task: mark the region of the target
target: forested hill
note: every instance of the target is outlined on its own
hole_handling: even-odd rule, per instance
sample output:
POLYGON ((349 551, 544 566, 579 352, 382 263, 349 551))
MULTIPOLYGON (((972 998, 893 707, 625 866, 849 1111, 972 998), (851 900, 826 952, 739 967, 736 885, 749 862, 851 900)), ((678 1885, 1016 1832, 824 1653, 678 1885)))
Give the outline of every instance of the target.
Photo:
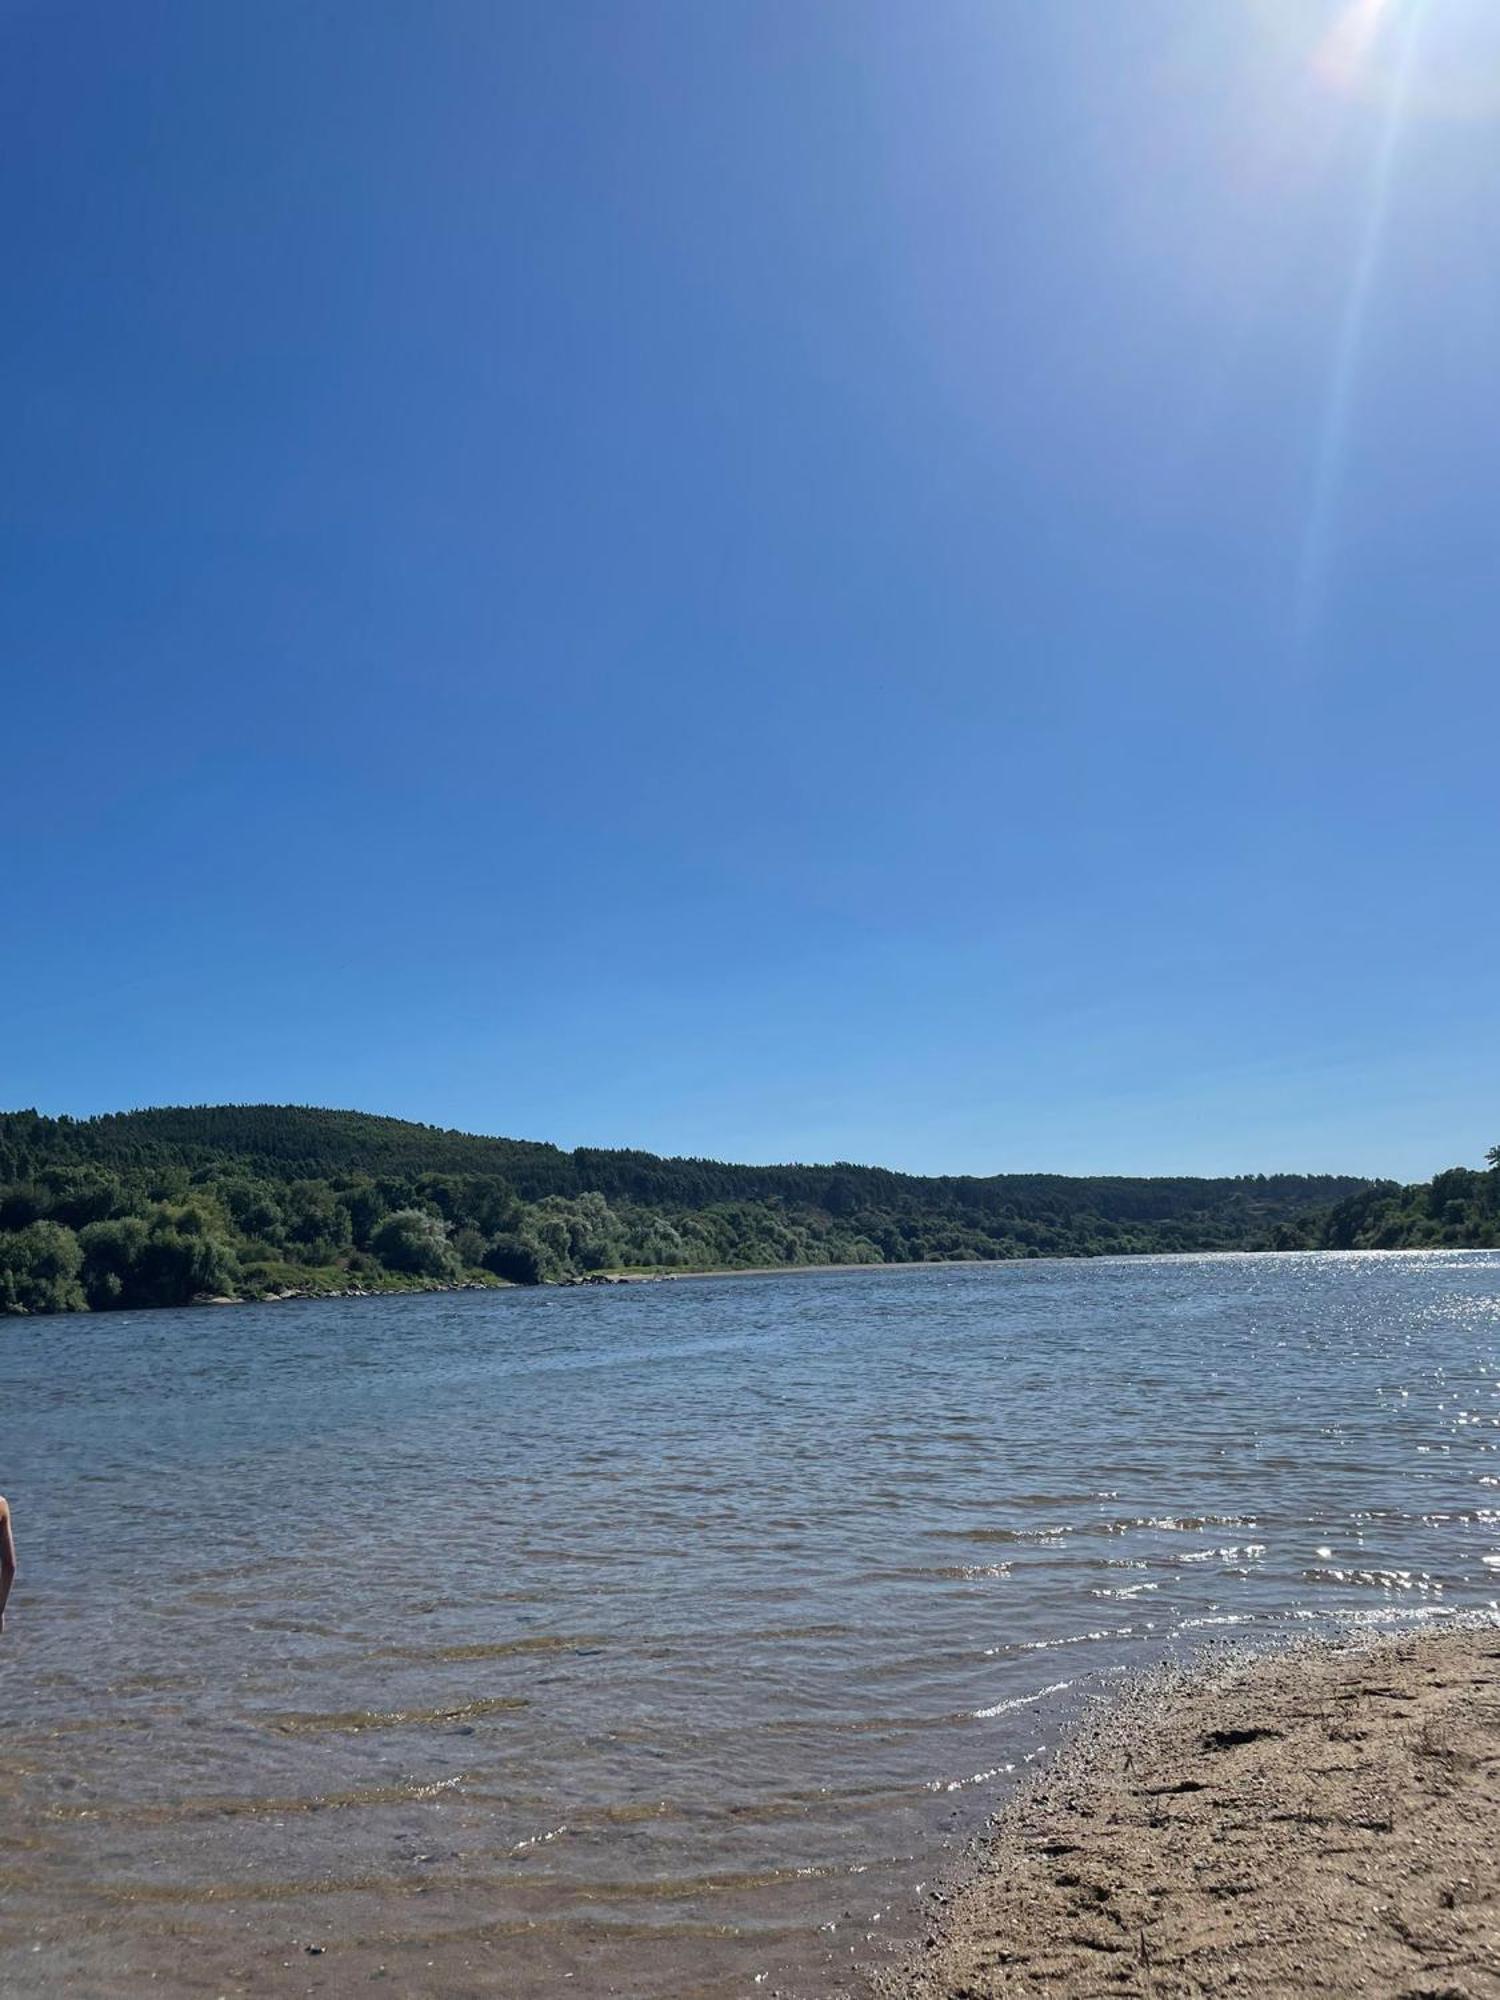
POLYGON ((1330 1249, 1473 1248, 1500 1247, 1500 1146, 1487 1155, 1491 1166, 1487 1172, 1456 1166, 1436 1175, 1430 1183, 1403 1186, 1392 1182, 1375 1182, 1336 1205, 1327 1215, 1282 1223, 1272 1238, 1276 1247, 1313 1247, 1330 1249))
POLYGON ((1310 1207, 1324 1207, 1370 1184, 1350 1176, 1254 1175, 1221 1179, 1097 1177, 1009 1174, 990 1177, 923 1177, 849 1164, 752 1167, 624 1150, 579 1149, 569 1153, 549 1144, 481 1136, 361 1113, 278 1106, 152 1108, 80 1121, 44 1119, 32 1112, 0 1113, 0 1182, 15 1182, 57 1166, 86 1164, 124 1175, 210 1177, 226 1167, 278 1182, 368 1177, 474 1176, 503 1179, 524 1202, 597 1193, 607 1200, 700 1210, 724 1203, 777 1202, 839 1216, 873 1212, 971 1221, 1024 1215, 1057 1219, 1087 1214, 1121 1223, 1220 1222, 1237 1230, 1310 1207))
POLYGON ((1211 1179, 1014 1175, 925 1178, 846 1164, 751 1167, 475 1136, 371 1115, 296 1107, 248 1106, 153 1109, 77 1121, 23 1111, 0 1115, 0 1310, 37 1311, 185 1303, 194 1298, 486 1282, 558 1282, 612 1269, 681 1270, 1268 1247, 1278 1239, 1313 1240, 1330 1208, 1371 1185, 1354 1177, 1278 1175, 1211 1179))

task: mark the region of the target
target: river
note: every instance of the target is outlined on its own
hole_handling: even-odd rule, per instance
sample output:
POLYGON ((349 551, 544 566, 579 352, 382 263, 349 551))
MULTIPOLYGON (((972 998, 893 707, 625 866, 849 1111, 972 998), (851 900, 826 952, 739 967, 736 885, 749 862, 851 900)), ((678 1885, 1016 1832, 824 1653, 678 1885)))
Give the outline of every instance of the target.
POLYGON ((1348 1618, 1383 1625, 1494 1605, 1500 1583, 1500 1253, 1429 1252, 1122 1259, 685 1280, 643 1286, 406 1297, 1 1322, 0 1484, 15 1508, 23 1571, 0 1650, 0 1987, 8 1994, 245 1993, 823 1995, 859 1990, 858 1969, 913 1933, 922 1891, 1077 1710, 1123 1673, 1226 1636, 1261 1644, 1348 1618))

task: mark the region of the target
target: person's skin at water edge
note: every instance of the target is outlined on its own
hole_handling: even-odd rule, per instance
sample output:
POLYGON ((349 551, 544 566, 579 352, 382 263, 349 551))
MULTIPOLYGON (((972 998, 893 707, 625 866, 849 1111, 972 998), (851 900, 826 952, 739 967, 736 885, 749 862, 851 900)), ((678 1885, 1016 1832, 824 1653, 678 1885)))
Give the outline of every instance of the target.
POLYGON ((0 1496, 0 1634, 5 1630, 5 1610, 17 1571, 17 1565, 11 1512, 7 1501, 0 1496))

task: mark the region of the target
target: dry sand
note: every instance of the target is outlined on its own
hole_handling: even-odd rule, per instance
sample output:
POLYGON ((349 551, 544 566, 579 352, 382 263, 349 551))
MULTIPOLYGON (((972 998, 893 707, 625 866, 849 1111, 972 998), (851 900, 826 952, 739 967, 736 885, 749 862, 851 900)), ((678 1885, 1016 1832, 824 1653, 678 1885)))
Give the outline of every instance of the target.
POLYGON ((1159 1679, 1108 1713, 996 1821, 975 1874, 939 1908, 939 1922, 910 1967, 881 1986, 910 2000, 976 2000, 1020 1996, 1380 1995, 1412 2000, 1500 2000, 1500 1628, 1492 1626, 1306 1649, 1159 1679))

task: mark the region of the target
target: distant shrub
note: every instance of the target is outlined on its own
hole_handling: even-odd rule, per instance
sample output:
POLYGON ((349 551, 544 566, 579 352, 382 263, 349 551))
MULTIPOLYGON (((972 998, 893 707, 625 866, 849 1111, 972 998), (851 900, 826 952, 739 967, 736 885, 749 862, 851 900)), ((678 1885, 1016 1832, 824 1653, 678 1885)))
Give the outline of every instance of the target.
POLYGON ((0 1312, 46 1313, 82 1309, 87 1301, 80 1280, 82 1253, 74 1231, 56 1222, 41 1219, 15 1232, 0 1235, 0 1312))
POLYGON ((203 1208, 190 1206, 178 1210, 162 1207, 149 1219, 129 1216, 90 1225, 80 1235, 83 1286, 91 1308, 170 1306, 187 1303, 197 1296, 233 1293, 240 1279, 234 1248, 217 1232, 213 1216, 203 1208))
POLYGON ((528 1286, 542 1283, 547 1275, 542 1251, 537 1243, 514 1234, 503 1234, 495 1237, 486 1249, 481 1260, 484 1269, 515 1284, 528 1286))
POLYGON ((371 1249, 389 1271, 449 1281, 461 1275, 462 1267, 458 1256, 449 1242, 444 1224, 439 1218, 423 1210, 407 1209, 396 1211, 379 1224, 371 1239, 371 1249))

